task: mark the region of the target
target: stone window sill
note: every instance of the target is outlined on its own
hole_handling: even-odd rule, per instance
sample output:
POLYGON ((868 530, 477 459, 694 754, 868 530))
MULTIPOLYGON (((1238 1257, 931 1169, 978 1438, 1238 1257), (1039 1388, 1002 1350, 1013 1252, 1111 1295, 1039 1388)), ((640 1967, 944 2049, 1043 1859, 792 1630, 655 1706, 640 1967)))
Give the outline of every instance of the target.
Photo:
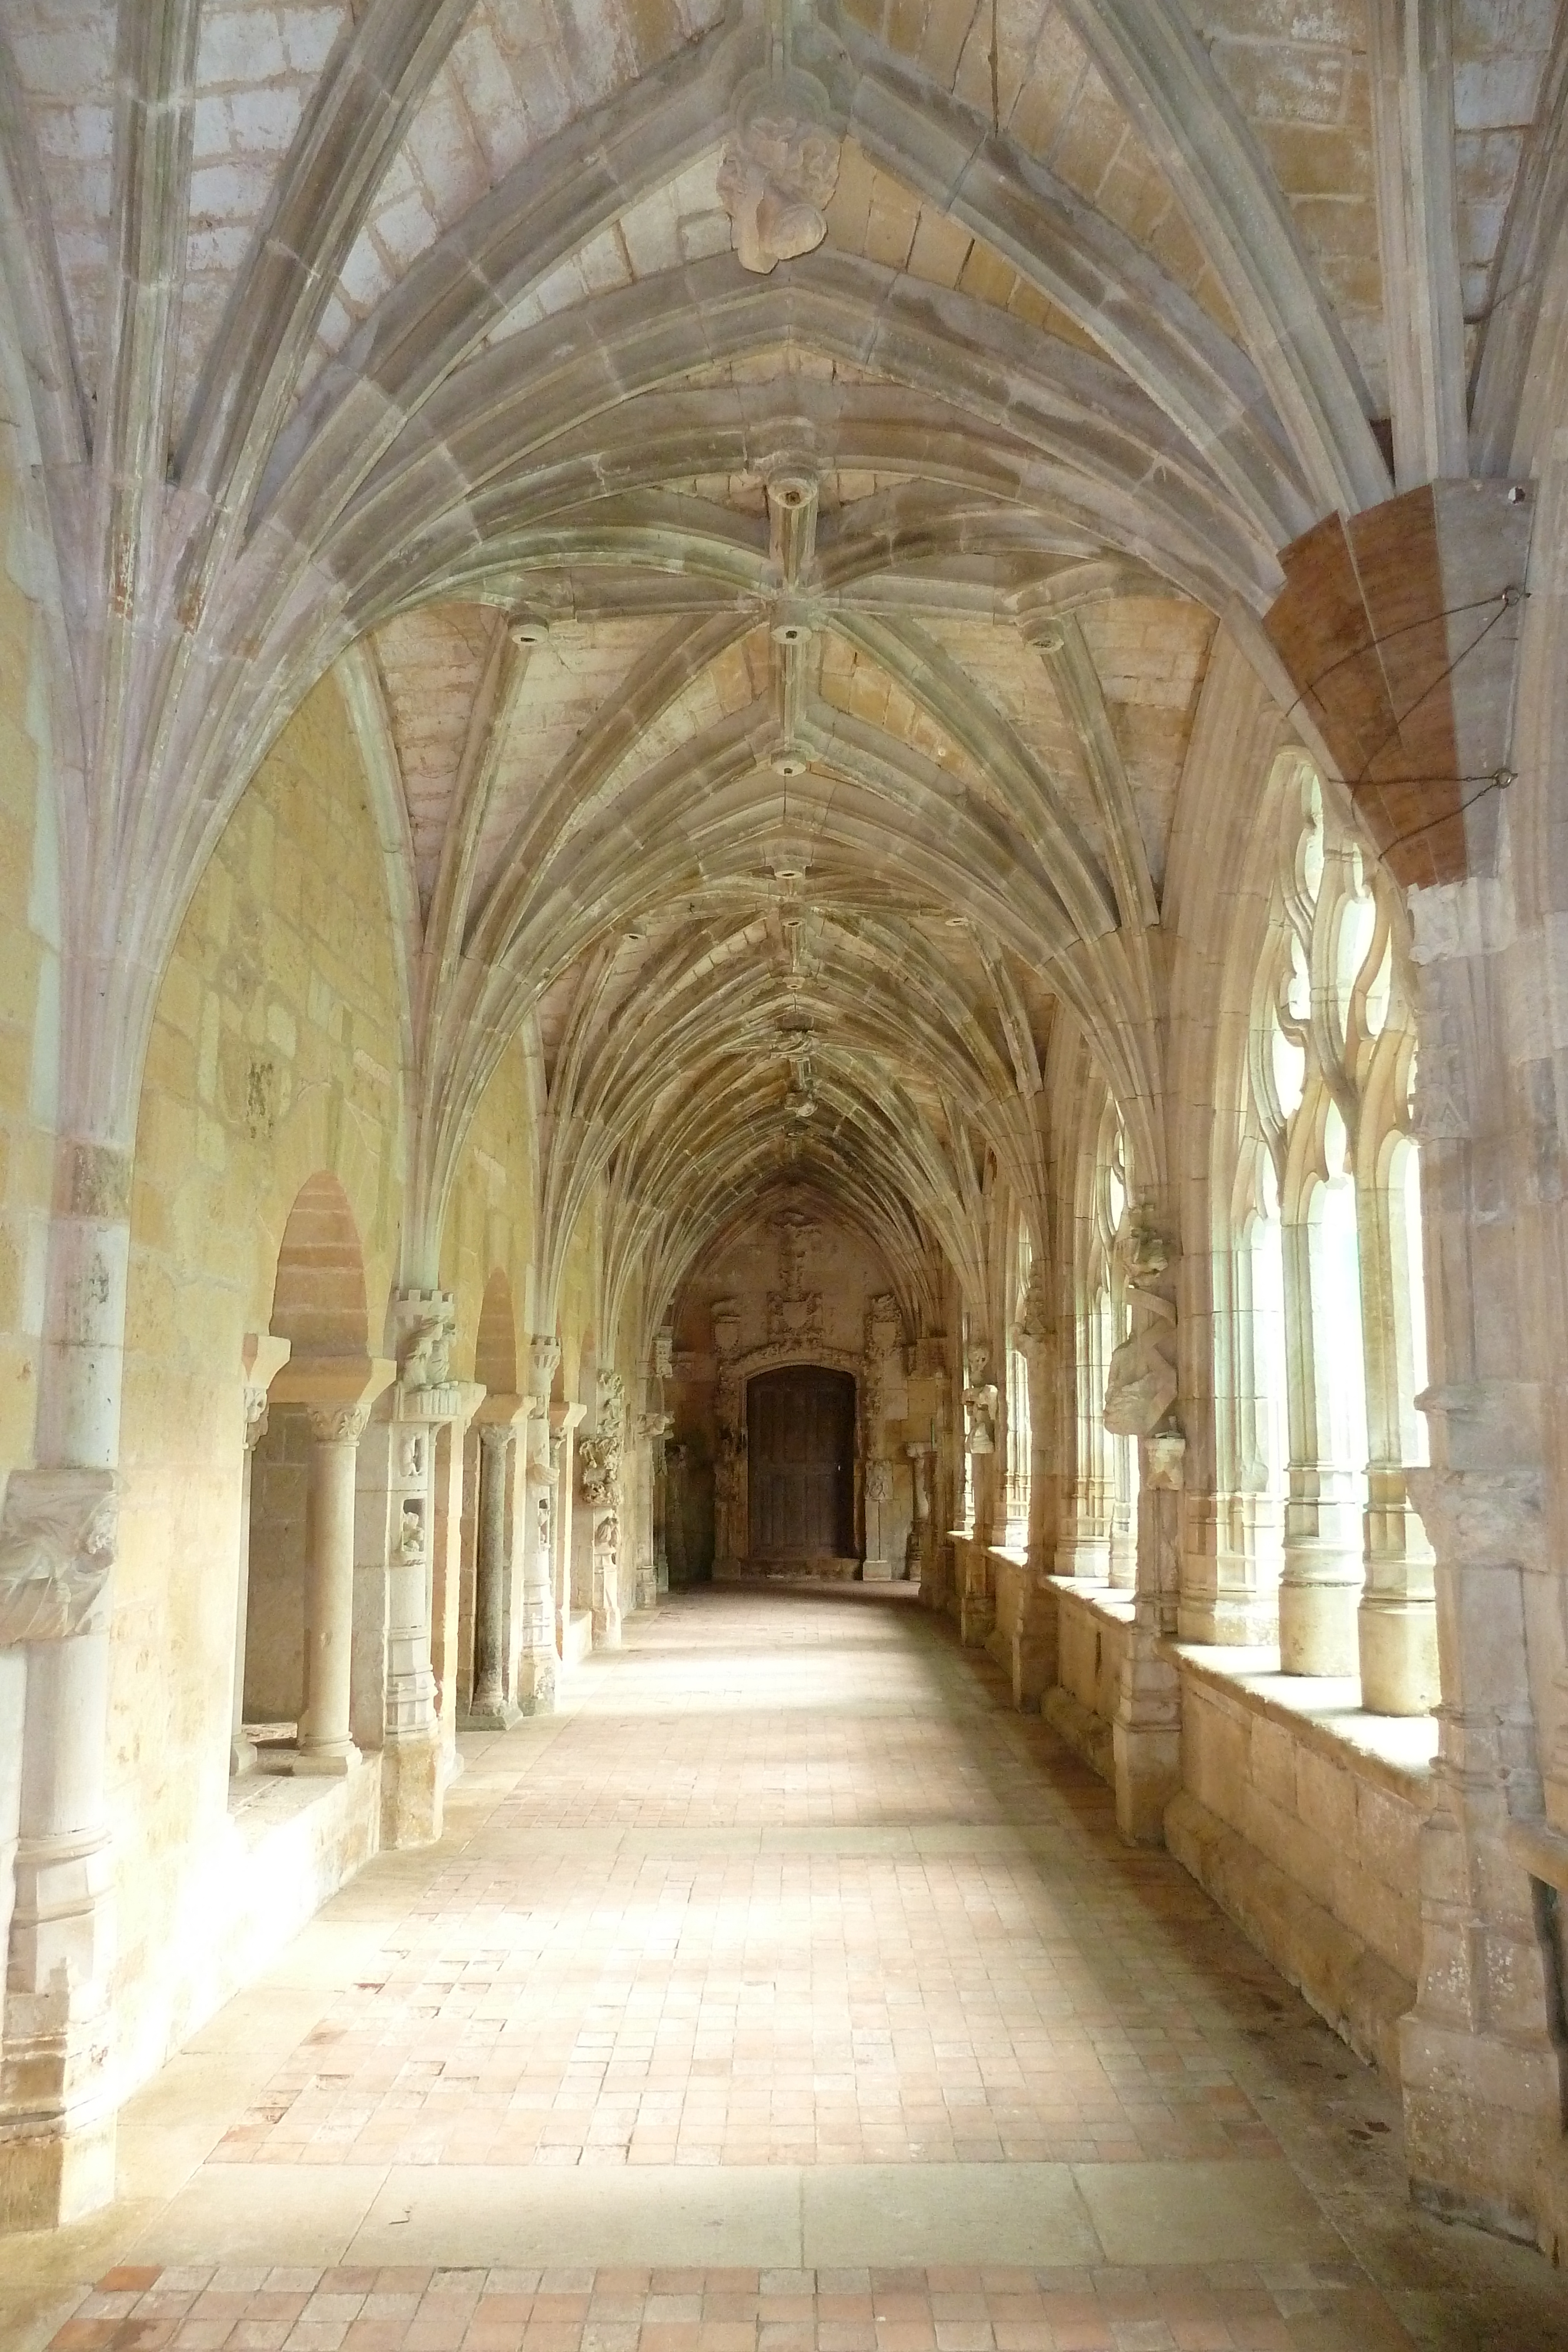
POLYGON ((1247 1709, 1281 1724, 1325 1755, 1343 1762, 1348 1748, 1359 1767, 1370 1765, 1402 1795, 1411 1796, 1410 1782, 1426 1782, 1437 1747, 1438 1727, 1435 1716, 1396 1717, 1372 1714, 1361 1707, 1359 1678, 1296 1677, 1281 1672, 1278 1649, 1229 1647, 1170 1642, 1163 1645, 1182 1670, 1247 1709))
POLYGON ((1134 1614, 1135 1596, 1132 1589, 1082 1578, 1054 1577, 1046 1580, 1063 1598, 1085 1605, 1091 1612, 1118 1624, 1131 1623, 1134 1614))

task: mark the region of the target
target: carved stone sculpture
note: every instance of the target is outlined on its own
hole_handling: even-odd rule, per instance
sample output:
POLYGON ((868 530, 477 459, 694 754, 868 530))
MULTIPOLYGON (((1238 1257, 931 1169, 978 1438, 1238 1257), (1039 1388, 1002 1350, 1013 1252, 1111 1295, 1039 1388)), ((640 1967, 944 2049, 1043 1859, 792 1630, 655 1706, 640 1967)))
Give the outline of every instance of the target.
POLYGON ((841 145, 827 123, 826 94, 812 76, 795 68, 783 73, 760 75, 742 86, 717 176, 717 194, 731 217, 734 249, 745 268, 760 275, 770 272, 779 261, 800 257, 822 243, 827 230, 825 213, 838 182, 841 145))
POLYGON ((611 1506, 617 1497, 622 1463, 622 1442, 619 1433, 603 1433, 580 1442, 578 1449, 583 1499, 592 1506, 611 1506))
POLYGON ((891 1462, 882 1459, 870 1462, 867 1469, 865 1489, 867 1500, 880 1507, 891 1502, 893 1491, 893 1473, 891 1462))
POLYGON ((13 1471, 0 1517, 0 1647, 37 1640, 63 1638, 96 1626, 101 1621, 101 1603, 115 1554, 117 1504, 113 1474, 107 1469, 63 1468, 13 1471))
POLYGON ((444 1316, 436 1315, 423 1317, 410 1330, 399 1353, 400 1383, 407 1391, 445 1386, 450 1379, 451 1328, 444 1316))
POLYGON ((1169 1292, 1170 1249, 1164 1236, 1151 1225, 1134 1223, 1127 1243, 1127 1285, 1134 1316, 1132 1332, 1113 1351, 1108 1370, 1103 1416, 1104 1427, 1113 1436, 1147 1436, 1161 1423, 1176 1401, 1178 1384, 1176 1364, 1176 1307, 1169 1292))
POLYGON ((963 1394, 967 1415, 967 1449, 972 1454, 982 1455, 995 1453, 999 1389, 984 1377, 988 1368, 989 1351, 985 1346, 971 1347, 968 1356, 968 1380, 963 1394))

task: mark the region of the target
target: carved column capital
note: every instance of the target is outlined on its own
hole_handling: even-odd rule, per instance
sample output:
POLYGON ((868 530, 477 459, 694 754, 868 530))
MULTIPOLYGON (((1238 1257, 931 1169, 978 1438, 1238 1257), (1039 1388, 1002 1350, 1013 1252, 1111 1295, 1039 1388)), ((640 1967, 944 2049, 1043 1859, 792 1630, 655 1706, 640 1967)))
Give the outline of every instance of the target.
POLYGON ((117 1496, 114 1472, 96 1468, 16 1469, 11 1473, 0 1517, 0 1646, 68 1636, 102 1626, 105 1592, 116 1549, 117 1496))
POLYGON ((369 1417, 369 1404, 311 1404, 308 1410, 312 1436, 317 1443, 338 1444, 357 1444, 363 1434, 369 1417))

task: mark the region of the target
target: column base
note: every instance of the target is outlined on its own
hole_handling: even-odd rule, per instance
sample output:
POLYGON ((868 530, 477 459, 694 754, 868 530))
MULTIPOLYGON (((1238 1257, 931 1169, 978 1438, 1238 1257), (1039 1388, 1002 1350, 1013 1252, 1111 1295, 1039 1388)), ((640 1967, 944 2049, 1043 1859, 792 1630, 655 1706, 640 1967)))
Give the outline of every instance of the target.
POLYGON ((861 1572, 863 1582, 891 1582, 895 1580, 893 1562, 883 1559, 867 1558, 862 1563, 861 1572))
POLYGON ((444 1756, 437 1738, 389 1740, 382 1748, 381 1794, 381 1842, 383 1849, 425 1846, 439 1840, 443 1827, 444 1756))
POLYGON ((1428 2021, 1416 2009, 1401 2021, 1400 2039, 1406 2158, 1413 2200, 1431 2210, 1532 2243, 1559 2239, 1568 2224, 1568 2177, 1562 2158, 1562 2067, 1558 2055, 1544 2041, 1534 2049, 1428 2021))
POLYGON ((345 1754, 333 1750, 301 1750, 292 1753, 284 1752, 278 1762, 270 1769, 296 1777, 349 1777, 360 1769, 364 1760, 358 1747, 350 1744, 345 1754))
POLYGON ((1396 1716, 1418 1716, 1431 1712, 1439 1699, 1436 1605, 1433 1600, 1365 1595, 1358 1612, 1358 1639, 1363 1706, 1368 1712, 1396 1716))
POLYGON ((242 1736, 237 1736, 231 1741, 230 1778, 242 1778, 255 1771, 257 1764, 257 1748, 255 1742, 242 1736))
POLYGON ((116 2119, 112 2112, 68 2131, 48 2123, 33 2126, 25 2118, 0 2122, 0 2234, 58 2228, 77 2221, 111 2202, 114 2194, 116 2168, 116 2119))
POLYGON ((547 1651, 523 1651, 518 1661, 517 1686, 517 1702, 524 1715, 531 1716, 553 1713, 555 1706, 558 1660, 552 1644, 547 1651))
POLYGON ((463 1708, 458 1718, 460 1728, 472 1730, 510 1730, 524 1718, 522 1710, 508 1700, 503 1698, 494 1701, 486 1701, 463 1708))

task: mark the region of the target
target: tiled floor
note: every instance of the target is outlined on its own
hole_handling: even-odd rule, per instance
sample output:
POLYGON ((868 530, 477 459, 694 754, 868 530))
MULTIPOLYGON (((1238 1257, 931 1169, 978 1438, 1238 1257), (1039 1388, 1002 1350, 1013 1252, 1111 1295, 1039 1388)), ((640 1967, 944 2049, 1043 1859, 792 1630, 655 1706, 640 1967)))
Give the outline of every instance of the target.
POLYGON ((250 2352, 1278 2352, 1332 2340, 1372 2352, 1409 2343, 1376 2296, 1354 2284, 1271 2284, 1258 2267, 1240 2262, 1204 2270, 1101 2269, 1071 2273, 997 2268, 805 2270, 534 2270, 124 2268, 109 2273, 54 2340, 60 2352, 141 2352, 163 2345, 250 2352), (1317 2324, 1338 2323, 1331 2339, 1317 2324))
POLYGON ((195 2352, 1000 2352, 1094 2347, 1541 2352, 1568 2345, 1568 2292, 1535 2255, 1416 2215, 1403 2200, 1396 2103, 1305 2010, 1170 1858, 1121 1846, 1104 1789, 1032 1718, 1005 1706, 997 1675, 904 1602, 849 1591, 816 1596, 769 1591, 685 1598, 628 1625, 626 1648, 586 1664, 558 1717, 471 1740, 440 1848, 377 1861, 126 2111, 120 2208, 80 2231, 8 2245, 25 2273, 8 2305, 0 2250, 0 2344, 195 2352))

